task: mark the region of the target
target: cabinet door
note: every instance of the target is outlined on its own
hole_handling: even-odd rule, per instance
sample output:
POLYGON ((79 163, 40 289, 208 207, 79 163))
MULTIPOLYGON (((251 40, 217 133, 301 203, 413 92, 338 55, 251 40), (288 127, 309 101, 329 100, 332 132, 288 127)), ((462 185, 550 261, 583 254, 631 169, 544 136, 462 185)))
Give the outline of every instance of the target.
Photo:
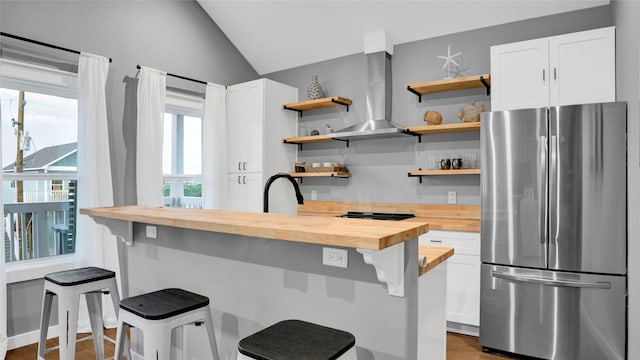
POLYGON ((551 37, 549 41, 551 81, 550 94, 550 105, 555 106, 607 102, 615 102, 615 27, 598 29, 551 37))
POLYGON ((242 183, 246 189, 246 211, 253 212, 263 212, 263 194, 262 173, 243 173, 242 183))
POLYGON ((491 81, 492 85, 491 110, 498 111, 516 109, 547 107, 549 98, 548 39, 545 38, 495 46, 491 47, 491 81))
POLYGON ((244 91, 244 104, 245 130, 243 134, 246 148, 245 150, 246 157, 243 164, 243 170, 251 172, 261 172, 263 169, 263 160, 264 146, 263 142, 264 112, 264 83, 260 81, 249 82, 247 87, 244 91))
POLYGON ((468 325, 479 326, 480 288, 480 257, 476 255, 463 255, 457 254, 448 259, 447 268, 447 320, 468 325))
POLYGON ((246 211, 247 198, 246 191, 247 187, 243 183, 243 173, 229 173, 227 176, 227 191, 226 195, 227 199, 224 209, 232 211, 246 211))
POLYGON ((246 162, 246 133, 245 96, 245 86, 237 85, 238 86, 229 87, 227 95, 227 151, 228 167, 227 172, 234 172, 243 171, 243 162, 246 162))

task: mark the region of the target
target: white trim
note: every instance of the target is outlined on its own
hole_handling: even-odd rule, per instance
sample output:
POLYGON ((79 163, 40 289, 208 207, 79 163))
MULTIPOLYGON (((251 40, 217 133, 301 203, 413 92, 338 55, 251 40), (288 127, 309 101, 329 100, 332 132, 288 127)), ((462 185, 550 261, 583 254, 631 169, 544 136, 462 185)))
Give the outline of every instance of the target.
MULTIPOLYGON (((33 331, 24 333, 13 336, 8 338, 8 349, 10 350, 33 344, 37 344, 39 342, 40 334, 40 330, 35 330, 33 331)), ((48 336, 49 339, 53 338, 58 337, 59 333, 59 325, 54 325, 49 327, 48 336)))
POLYGON ((2 174, 2 178, 4 181, 19 180, 77 180, 78 176, 77 173, 70 174, 54 173, 6 173, 6 172, 2 174))
POLYGON ((189 174, 163 174, 163 180, 167 181, 186 180, 200 180, 202 179, 202 175, 189 174))
POLYGON ((8 284, 38 279, 43 278, 46 274, 51 272, 68 270, 73 269, 76 259, 74 254, 67 255, 61 255, 44 258, 28 260, 23 260, 5 264, 6 276, 7 285, 8 284))
POLYGON ((177 114, 194 117, 201 118, 203 117, 204 99, 199 97, 178 92, 167 90, 165 97, 165 108, 164 112, 167 113, 177 114))

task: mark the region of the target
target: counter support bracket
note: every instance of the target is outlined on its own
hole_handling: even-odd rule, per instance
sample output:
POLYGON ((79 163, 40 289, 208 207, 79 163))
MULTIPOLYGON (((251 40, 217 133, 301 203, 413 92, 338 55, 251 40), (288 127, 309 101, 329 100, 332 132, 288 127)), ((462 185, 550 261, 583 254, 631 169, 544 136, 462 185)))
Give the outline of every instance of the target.
POLYGON ((400 243, 381 250, 357 249, 355 250, 362 255, 365 263, 375 266, 376 274, 379 281, 386 284, 389 295, 399 297, 405 297, 404 280, 404 253, 405 247, 404 243, 400 243))
POLYGON ((133 231, 133 222, 129 221, 121 220, 110 219, 101 217, 91 217, 97 224, 105 225, 113 235, 114 235, 125 244, 130 247, 132 247, 134 242, 133 231))

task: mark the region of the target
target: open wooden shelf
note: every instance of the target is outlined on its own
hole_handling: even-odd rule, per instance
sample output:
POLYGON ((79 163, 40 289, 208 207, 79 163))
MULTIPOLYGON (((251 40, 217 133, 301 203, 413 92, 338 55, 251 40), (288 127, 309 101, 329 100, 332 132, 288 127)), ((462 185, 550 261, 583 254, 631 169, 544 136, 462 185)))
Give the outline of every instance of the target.
POLYGON ((476 175, 480 174, 480 169, 451 169, 449 170, 412 170, 408 172, 408 176, 432 176, 453 175, 476 175))
POLYGON ((347 178, 351 177, 351 174, 347 172, 294 172, 289 174, 294 178, 317 177, 332 177, 347 178))
POLYGON ((441 92, 452 91, 485 87, 487 91, 487 95, 490 95, 490 74, 481 74, 483 75, 478 75, 456 78, 451 79, 430 81, 411 84, 407 85, 407 90, 415 94, 419 97, 419 102, 421 102, 422 95, 441 92))
POLYGON ((352 104, 352 100, 337 96, 333 96, 335 97, 331 97, 313 100, 309 100, 300 102, 285 104, 283 106, 284 109, 295 111, 302 113, 302 111, 331 107, 340 106, 345 106, 348 112, 350 107, 348 106, 352 104))
POLYGON ((456 123, 450 124, 430 125, 426 125, 412 126, 406 129, 408 133, 423 135, 428 134, 434 134, 443 133, 460 132, 479 131, 480 127, 480 122, 471 122, 469 123, 456 123))
POLYGON ((458 175, 480 175, 480 169, 475 168, 473 169, 461 169, 439 170, 414 170, 408 171, 407 175, 410 177, 419 177, 419 182, 422 183, 422 176, 435 176, 458 175))
POLYGON ((326 134, 321 135, 307 136, 295 137, 283 138, 283 143, 296 144, 314 143, 323 142, 328 142, 333 140, 330 135, 326 134))

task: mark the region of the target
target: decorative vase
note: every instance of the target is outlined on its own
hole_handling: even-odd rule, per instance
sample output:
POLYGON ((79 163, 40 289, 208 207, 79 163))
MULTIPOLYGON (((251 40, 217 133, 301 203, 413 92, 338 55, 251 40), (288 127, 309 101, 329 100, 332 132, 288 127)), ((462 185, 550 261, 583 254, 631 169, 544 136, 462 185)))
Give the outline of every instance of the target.
POLYGON ((310 100, 320 99, 325 97, 325 95, 323 91, 318 82, 318 76, 316 75, 312 75, 312 79, 311 84, 308 88, 307 93, 309 101, 310 100))

